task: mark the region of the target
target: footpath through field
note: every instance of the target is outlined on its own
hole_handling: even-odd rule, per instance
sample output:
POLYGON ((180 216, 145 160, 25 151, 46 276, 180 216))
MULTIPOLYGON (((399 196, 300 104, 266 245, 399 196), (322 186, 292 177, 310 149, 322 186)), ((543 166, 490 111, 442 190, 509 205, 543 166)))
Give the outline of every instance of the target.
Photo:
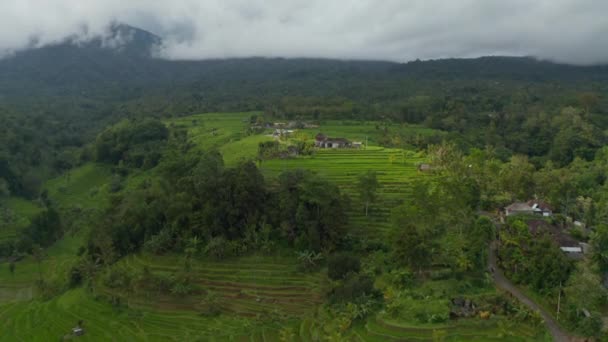
POLYGON ((539 312, 552 336, 554 341, 560 342, 579 341, 562 330, 552 317, 546 310, 520 291, 512 282, 505 277, 502 271, 498 266, 496 260, 496 244, 495 242, 491 244, 489 255, 489 266, 490 270, 493 270, 493 278, 497 287, 511 294, 518 299, 518 300, 531 309, 539 312))

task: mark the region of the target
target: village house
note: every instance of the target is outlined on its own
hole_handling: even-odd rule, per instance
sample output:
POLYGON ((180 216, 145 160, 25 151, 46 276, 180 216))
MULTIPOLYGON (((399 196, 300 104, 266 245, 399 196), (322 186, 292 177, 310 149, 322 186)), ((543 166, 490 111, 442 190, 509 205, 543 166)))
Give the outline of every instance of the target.
POLYGON ((517 202, 513 203, 505 208, 505 212, 506 216, 521 215, 531 215, 535 214, 543 216, 548 217, 552 216, 552 210, 550 206, 544 202, 536 200, 531 200, 527 202, 517 202))
POLYGON ((588 244, 581 242, 572 237, 567 230, 560 229, 559 227, 554 226, 543 220, 537 219, 539 220, 531 220, 527 222, 530 233, 534 236, 540 236, 546 233, 557 245, 563 253, 570 259, 579 260, 585 257, 583 256, 591 251, 588 244))
POLYGON ((322 148, 347 148, 352 146, 351 142, 344 138, 331 138, 321 133, 318 133, 315 138, 315 147, 322 148))

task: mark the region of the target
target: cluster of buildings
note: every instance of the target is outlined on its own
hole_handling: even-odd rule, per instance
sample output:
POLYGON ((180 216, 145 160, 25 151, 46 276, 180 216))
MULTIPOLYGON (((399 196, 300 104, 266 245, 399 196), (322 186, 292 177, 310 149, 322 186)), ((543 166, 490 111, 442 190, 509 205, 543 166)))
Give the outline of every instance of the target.
MULTIPOLYGON (((548 233, 552 240, 557 243, 562 251, 569 257, 573 259, 582 259, 590 250, 588 243, 580 242, 573 238, 569 232, 552 225, 545 220, 539 219, 532 219, 527 221, 528 226, 532 235, 540 235, 544 233, 548 233)), ((546 217, 553 217, 553 208, 548 204, 539 200, 531 200, 527 202, 516 202, 511 204, 505 208, 505 216, 511 216, 522 215, 546 217)), ((581 222, 575 221, 575 226, 580 226, 581 222)))

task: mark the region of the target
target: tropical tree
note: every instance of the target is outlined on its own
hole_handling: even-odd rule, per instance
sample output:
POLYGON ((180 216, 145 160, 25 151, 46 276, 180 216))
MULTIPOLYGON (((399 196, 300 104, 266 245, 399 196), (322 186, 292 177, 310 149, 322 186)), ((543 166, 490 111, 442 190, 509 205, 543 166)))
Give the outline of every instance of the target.
POLYGON ((395 259, 399 262, 419 271, 431 264, 435 242, 432 235, 432 231, 426 227, 409 223, 396 228, 393 237, 393 251, 395 259))
POLYGON ((580 310, 585 309, 594 311, 600 309, 601 306, 606 303, 608 292, 601 283, 601 278, 593 272, 590 266, 587 262, 580 262, 576 270, 569 279, 564 290, 565 295, 567 302, 573 304, 580 310))
POLYGON ((608 272, 608 225, 602 224, 597 226, 595 232, 591 236, 591 243, 593 252, 592 257, 593 261, 599 266, 601 272, 604 273, 608 272))
POLYGON ((381 186, 377 179, 376 172, 370 170, 365 173, 360 175, 358 178, 358 183, 357 183, 361 200, 365 203, 365 216, 368 216, 368 210, 370 203, 372 203, 376 200, 378 188, 381 186))
POLYGON ((8 182, 3 178, 0 178, 0 199, 4 197, 6 197, 10 196, 10 190, 8 182))
POLYGON ((14 277, 15 269, 15 263, 12 259, 9 263, 9 271, 14 277))
POLYGON ((42 266, 42 262, 46 256, 44 249, 40 246, 39 245, 35 245, 32 249, 32 255, 38 266, 39 283, 41 284, 43 283, 42 266))

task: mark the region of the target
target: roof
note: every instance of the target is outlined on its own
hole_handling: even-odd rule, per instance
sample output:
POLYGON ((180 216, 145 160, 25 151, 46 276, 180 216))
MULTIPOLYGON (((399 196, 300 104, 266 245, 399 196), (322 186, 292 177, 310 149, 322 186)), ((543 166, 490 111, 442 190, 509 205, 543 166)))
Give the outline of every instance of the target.
POLYGON ((561 250, 568 253, 582 253, 582 248, 580 247, 560 247, 561 250))
POLYGON ((534 209, 538 208, 544 211, 552 211, 552 209, 550 205, 549 205, 545 202, 538 200, 531 200, 527 202, 527 206, 528 205, 534 209))
POLYGON ((332 142, 345 143, 349 143, 350 141, 348 139, 342 138, 326 138, 325 141, 328 142, 332 142))
POLYGON ((515 202, 505 208, 506 210, 511 211, 533 211, 533 208, 529 205, 527 203, 519 202, 515 202))
POLYGON ((327 139, 327 136, 321 133, 318 133, 315 137, 316 140, 319 141, 323 141, 327 139))

